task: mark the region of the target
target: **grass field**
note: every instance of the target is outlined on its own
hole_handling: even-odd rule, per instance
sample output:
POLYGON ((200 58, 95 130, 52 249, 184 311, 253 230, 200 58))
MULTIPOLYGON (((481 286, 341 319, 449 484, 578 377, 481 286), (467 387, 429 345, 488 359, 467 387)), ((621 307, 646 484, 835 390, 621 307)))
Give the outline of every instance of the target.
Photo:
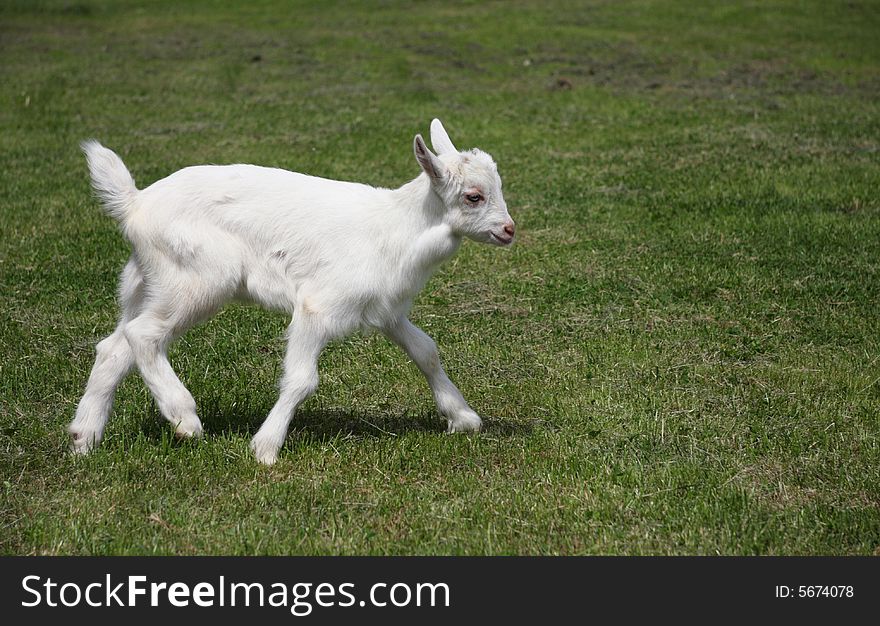
POLYGON ((0 527, 0 552, 7 554, 876 554, 880 545, 880 2, 385 2, 377 7, 355 2, 4 1, 0 3, 0 527), (199 405, 207 436, 199 442, 176 442, 137 375, 122 384, 102 447, 88 458, 70 457, 65 432, 89 373, 95 343, 115 327, 115 281, 130 248, 92 197, 78 141, 92 136, 120 152, 141 187, 191 163, 249 162, 394 187, 418 174, 410 142, 440 116, 459 148, 479 146, 496 157, 520 239, 510 251, 467 242, 418 298, 412 318, 436 339, 450 376, 487 423, 479 436, 446 436, 424 380, 401 352, 379 336, 359 336, 330 346, 321 358, 321 388, 295 419, 278 464, 266 469, 253 461, 247 443, 275 401, 286 318, 235 304, 176 344, 170 359, 199 405))

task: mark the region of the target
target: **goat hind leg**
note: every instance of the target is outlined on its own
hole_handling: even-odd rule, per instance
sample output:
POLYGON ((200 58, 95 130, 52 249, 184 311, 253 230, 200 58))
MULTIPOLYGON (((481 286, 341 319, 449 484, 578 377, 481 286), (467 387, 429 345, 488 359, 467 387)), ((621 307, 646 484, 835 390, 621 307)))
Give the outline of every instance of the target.
POLYGON ((75 416, 67 429, 71 439, 71 451, 77 454, 86 454, 100 443, 111 411, 115 392, 118 386, 128 373, 134 361, 134 357, 124 333, 125 324, 136 314, 143 300, 143 282, 141 272, 133 258, 123 270, 120 282, 120 301, 122 312, 120 321, 113 333, 96 345, 96 358, 83 395, 77 407, 75 416))
POLYGON ((160 413, 174 426, 176 435, 181 438, 198 437, 202 435, 202 425, 196 413, 196 406, 193 397, 174 372, 167 357, 167 348, 173 338, 182 333, 190 324, 183 321, 181 317, 169 317, 160 313, 163 307, 154 307, 146 310, 126 325, 124 331, 133 353, 139 371, 157 403, 160 413))
POLYGON ((146 273, 146 297, 139 315, 126 324, 124 332, 133 352, 135 362, 141 375, 156 401, 160 412, 175 428, 175 434, 180 438, 199 437, 202 433, 202 425, 196 413, 195 401, 173 370, 167 356, 168 345, 189 328, 213 315, 234 293, 241 276, 240 260, 224 233, 216 229, 200 231, 198 236, 184 229, 179 232, 166 232, 164 236, 169 244, 168 257, 152 249, 144 260, 146 273))
POLYGON ((96 358, 83 396, 77 406, 75 417, 68 427, 68 432, 71 437, 71 451, 78 454, 86 454, 100 443, 112 407, 115 390, 130 369, 133 362, 132 352, 122 330, 124 323, 121 323, 113 333, 96 345, 96 358))

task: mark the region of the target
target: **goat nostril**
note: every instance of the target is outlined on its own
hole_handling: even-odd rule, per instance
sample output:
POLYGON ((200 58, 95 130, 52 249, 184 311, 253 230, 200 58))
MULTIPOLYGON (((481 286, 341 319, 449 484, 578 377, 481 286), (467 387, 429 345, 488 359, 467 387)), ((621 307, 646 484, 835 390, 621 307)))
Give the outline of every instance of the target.
POLYGON ((503 229, 505 233, 509 235, 509 236, 513 236, 515 232, 515 226, 512 222, 507 224, 506 224, 503 229))

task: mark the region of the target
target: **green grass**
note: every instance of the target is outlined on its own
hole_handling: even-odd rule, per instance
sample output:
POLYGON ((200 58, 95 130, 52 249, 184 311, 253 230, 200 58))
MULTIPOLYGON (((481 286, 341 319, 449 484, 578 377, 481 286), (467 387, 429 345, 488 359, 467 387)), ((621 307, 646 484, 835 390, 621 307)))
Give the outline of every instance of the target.
POLYGON ((0 553, 26 554, 873 554, 880 548, 880 152, 880 5, 876 2, 386 2, 374 8, 361 3, 4 1, 0 15, 0 553), (187 335, 172 351, 171 361, 197 400, 207 436, 199 442, 175 442, 138 376, 122 384, 102 447, 87 459, 67 455, 65 432, 92 364, 94 344, 114 328, 116 278, 130 249, 92 197, 78 141, 93 136, 120 152, 141 187, 191 163, 251 162, 385 186, 398 186, 417 174, 410 141, 439 116, 459 147, 479 146, 496 156, 520 236, 510 251, 467 242, 418 298, 412 318, 436 339, 450 375, 487 424, 480 436, 445 436, 425 382, 401 352, 379 336, 355 337, 328 347, 320 362, 321 388, 296 417, 277 466, 262 468, 252 460, 247 443, 274 401, 286 318, 236 305, 187 335))

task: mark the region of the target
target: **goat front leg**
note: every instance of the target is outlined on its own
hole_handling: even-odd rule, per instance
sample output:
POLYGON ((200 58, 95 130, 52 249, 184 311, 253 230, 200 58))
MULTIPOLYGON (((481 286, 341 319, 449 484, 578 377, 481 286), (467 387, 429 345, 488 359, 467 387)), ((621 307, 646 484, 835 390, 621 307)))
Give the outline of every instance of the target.
POLYGON ((321 351, 330 337, 317 317, 306 313, 296 315, 288 330, 288 340, 284 361, 284 368, 280 386, 279 398, 259 430, 251 441, 251 448, 257 460, 262 464, 271 465, 276 462, 278 453, 287 435, 289 424, 298 406, 316 390, 318 383, 317 361, 321 351))
POLYGON ((405 318, 401 318, 395 323, 383 329, 384 334, 403 349, 416 364, 425 377, 432 390, 439 413, 448 420, 448 433, 458 432, 479 431, 482 424, 480 417, 470 407, 457 387, 450 381, 441 364, 435 342, 425 333, 405 318))

